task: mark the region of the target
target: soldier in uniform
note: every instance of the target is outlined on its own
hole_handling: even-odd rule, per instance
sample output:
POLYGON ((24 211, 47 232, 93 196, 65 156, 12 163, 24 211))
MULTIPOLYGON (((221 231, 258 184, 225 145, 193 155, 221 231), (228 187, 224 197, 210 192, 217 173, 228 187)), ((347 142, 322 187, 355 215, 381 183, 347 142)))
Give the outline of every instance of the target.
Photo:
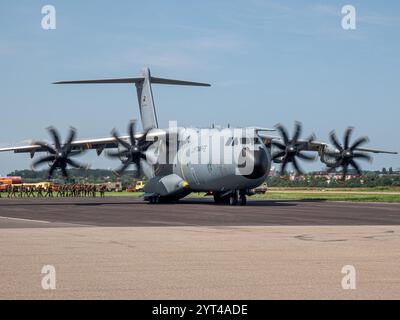
POLYGON ((104 198, 105 196, 106 187, 105 185, 101 185, 100 188, 100 197, 104 198))
POLYGON ((9 199, 12 195, 13 190, 13 186, 11 184, 7 186, 7 192, 8 192, 7 196, 9 199))
POLYGON ((53 191, 52 186, 50 183, 47 188, 47 190, 45 196, 49 197, 53 197, 53 191))
POLYGON ((37 197, 43 197, 43 188, 40 184, 37 188, 37 197))
POLYGON ((29 188, 29 192, 28 197, 35 197, 35 195, 36 187, 34 186, 32 186, 29 188))
POLYGON ((11 197, 12 197, 16 198, 17 196, 17 194, 19 190, 18 191, 18 186, 12 186, 12 192, 11 197))
POLYGON ((95 185, 91 185, 91 190, 93 198, 94 197, 98 196, 97 195, 96 193, 97 189, 95 185))
POLYGON ((67 191, 67 195, 68 197, 72 197, 73 195, 73 186, 71 183, 69 186, 68 184, 67 191))
POLYGON ((72 197, 73 194, 71 193, 73 193, 72 188, 72 184, 68 184, 70 185, 67 185, 66 196, 68 197, 72 197))
POLYGON ((31 187, 28 186, 24 188, 24 191, 25 197, 29 198, 31 195, 31 187))
POLYGON ((21 185, 19 188, 19 197, 22 198, 23 198, 24 192, 25 192, 25 188, 24 185, 21 185))
POLYGON ((60 197, 62 194, 62 185, 57 185, 57 190, 56 197, 60 197))

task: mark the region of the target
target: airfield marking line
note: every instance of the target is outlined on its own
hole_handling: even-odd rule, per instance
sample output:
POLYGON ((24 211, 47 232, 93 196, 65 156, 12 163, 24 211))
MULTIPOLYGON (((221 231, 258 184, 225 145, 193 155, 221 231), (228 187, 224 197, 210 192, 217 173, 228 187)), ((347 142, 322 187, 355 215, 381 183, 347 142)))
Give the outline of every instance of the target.
POLYGON ((12 220, 23 221, 32 222, 48 224, 52 223, 50 221, 38 220, 28 219, 18 218, 8 217, 0 216, 0 218, 6 219, 8 220, 12 220))

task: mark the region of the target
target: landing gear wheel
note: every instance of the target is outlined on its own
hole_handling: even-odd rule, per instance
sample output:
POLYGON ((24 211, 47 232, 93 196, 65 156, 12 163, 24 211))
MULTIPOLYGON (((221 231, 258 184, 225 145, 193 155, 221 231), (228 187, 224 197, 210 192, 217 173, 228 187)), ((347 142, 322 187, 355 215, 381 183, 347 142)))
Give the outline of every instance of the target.
POLYGON ((247 204, 247 200, 246 195, 241 195, 240 198, 240 204, 241 206, 245 206, 247 204))
POLYGON ((223 199, 222 199, 220 194, 214 194, 213 196, 215 204, 216 203, 222 203, 223 201, 223 199))
POLYGON ((229 204, 232 206, 236 206, 238 203, 238 199, 236 194, 232 195, 229 198, 229 204))
POLYGON ((156 204, 160 203, 160 198, 157 196, 152 196, 151 198, 150 196, 149 203, 152 204, 156 204))

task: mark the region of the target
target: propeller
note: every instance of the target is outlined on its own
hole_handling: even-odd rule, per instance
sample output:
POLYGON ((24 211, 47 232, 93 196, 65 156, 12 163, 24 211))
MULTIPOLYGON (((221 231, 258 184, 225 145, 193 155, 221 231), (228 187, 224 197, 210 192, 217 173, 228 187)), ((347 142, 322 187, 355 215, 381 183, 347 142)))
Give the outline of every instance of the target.
POLYGON ((147 141, 147 135, 150 129, 145 132, 140 138, 135 138, 136 126, 136 121, 131 121, 128 126, 129 142, 125 140, 120 138, 118 132, 114 128, 111 134, 122 148, 122 149, 115 152, 108 152, 107 155, 112 158, 119 158, 123 164, 114 172, 118 175, 120 175, 127 170, 130 165, 133 164, 136 166, 136 176, 139 176, 141 172, 141 160, 148 161, 148 156, 146 152, 150 146, 155 142, 153 141, 147 141))
POLYGON ((77 150, 73 150, 72 144, 76 136, 76 128, 71 127, 67 138, 64 144, 61 143, 60 135, 57 130, 53 127, 46 128, 53 140, 53 145, 50 145, 44 142, 38 141, 34 142, 35 145, 39 145, 43 149, 48 152, 48 155, 35 160, 32 164, 32 168, 34 169, 40 165, 45 163, 49 163, 50 168, 48 172, 48 180, 52 177, 55 170, 60 169, 62 174, 66 178, 68 178, 67 165, 79 169, 87 169, 88 166, 80 163, 70 158, 79 155, 84 151, 81 149, 77 150))
POLYGON ((351 144, 350 143, 352 133, 354 129, 353 127, 350 127, 345 130, 343 145, 339 143, 337 136, 333 130, 330 134, 330 139, 332 143, 337 150, 335 151, 325 151, 324 154, 334 160, 333 164, 329 163, 328 166, 330 167, 329 172, 335 169, 338 167, 342 167, 343 171, 342 180, 345 180, 349 167, 350 166, 356 170, 358 175, 362 175, 361 166, 354 160, 356 159, 372 161, 372 157, 368 154, 364 152, 357 152, 357 148, 369 141, 368 137, 364 136, 357 139, 351 144))
POLYGON ((304 174, 298 163, 297 158, 308 161, 312 161, 315 160, 315 157, 301 152, 307 150, 307 145, 315 139, 314 135, 310 136, 307 141, 299 141, 302 131, 302 126, 300 122, 295 122, 295 128, 293 137, 290 139, 288 132, 283 125, 280 124, 276 125, 276 128, 279 132, 283 141, 283 143, 279 141, 272 140, 271 144, 280 150, 275 152, 272 156, 272 160, 276 163, 281 163, 281 175, 284 175, 286 167, 288 163, 292 163, 294 168, 298 174, 304 174))

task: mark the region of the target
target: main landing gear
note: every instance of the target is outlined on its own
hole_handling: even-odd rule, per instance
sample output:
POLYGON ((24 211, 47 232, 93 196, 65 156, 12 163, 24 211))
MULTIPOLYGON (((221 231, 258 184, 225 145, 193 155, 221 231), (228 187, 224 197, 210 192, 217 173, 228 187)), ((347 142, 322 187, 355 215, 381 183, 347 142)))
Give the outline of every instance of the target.
POLYGON ((156 204, 160 203, 160 197, 158 196, 153 196, 149 197, 149 203, 152 204, 156 204))
POLYGON ((230 193, 226 195, 222 195, 218 193, 214 194, 214 199, 215 203, 223 203, 228 204, 234 206, 238 205, 245 206, 247 203, 247 199, 246 192, 241 190, 242 191, 238 191, 230 193))

